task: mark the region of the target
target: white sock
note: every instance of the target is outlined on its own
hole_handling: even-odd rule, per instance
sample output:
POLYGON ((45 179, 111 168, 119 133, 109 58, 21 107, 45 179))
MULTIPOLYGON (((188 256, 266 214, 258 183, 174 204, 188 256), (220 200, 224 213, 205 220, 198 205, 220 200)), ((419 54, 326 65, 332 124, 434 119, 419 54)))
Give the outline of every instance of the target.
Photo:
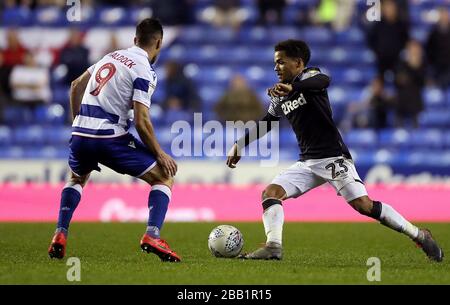
POLYGON ((274 204, 266 209, 263 214, 263 222, 267 239, 267 243, 272 242, 277 243, 281 245, 282 243, 282 232, 284 221, 284 212, 283 208, 281 204, 274 204))
POLYGON ((382 202, 382 206, 380 218, 381 223, 386 226, 402 233, 403 233, 413 239, 417 238, 419 233, 419 228, 410 223, 391 206, 382 202))

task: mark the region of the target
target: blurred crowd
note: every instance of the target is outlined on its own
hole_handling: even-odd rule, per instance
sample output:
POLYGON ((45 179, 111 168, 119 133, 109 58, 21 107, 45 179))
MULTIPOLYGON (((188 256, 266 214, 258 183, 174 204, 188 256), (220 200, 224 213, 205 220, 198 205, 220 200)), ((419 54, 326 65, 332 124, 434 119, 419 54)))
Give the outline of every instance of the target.
POLYGON ((431 28, 424 43, 419 42, 410 36, 410 25, 407 1, 391 0, 384 0, 381 7, 381 21, 372 23, 366 28, 368 45, 375 55, 378 74, 369 86, 367 96, 364 101, 357 101, 349 105, 345 118, 340 126, 345 130, 357 127, 362 128, 370 127, 379 129, 388 127, 388 113, 393 112, 395 116, 394 123, 396 127, 403 127, 407 126, 418 127, 418 116, 424 108, 423 95, 424 86, 437 86, 444 90, 450 87, 450 28, 449 11, 448 7, 440 7, 437 11, 437 17, 435 23, 431 28), (393 85, 394 90, 386 90, 386 85, 393 85))
MULTIPOLYGON (((448 6, 437 9, 437 17, 424 43, 410 37, 409 4, 407 0, 383 0, 381 4, 381 22, 356 21, 365 31, 368 45, 375 55, 378 74, 368 87, 366 98, 350 104, 340 124, 342 129, 374 127, 378 129, 387 127, 389 113, 395 113, 395 126, 418 126, 418 116, 423 109, 422 91, 425 86, 432 85, 447 89, 450 85, 450 24, 448 6)), ((68 40, 62 48, 52 51, 52 59, 45 64, 36 59, 36 54, 22 45, 16 29, 11 28, 6 31, 6 46, 0 52, 0 112, 4 105, 12 104, 33 107, 51 102, 50 69, 64 66, 65 74, 63 81, 67 86, 90 65, 90 50, 83 44, 84 34, 81 30, 72 29, 68 40)), ((216 0, 196 17, 191 8, 197 0, 82 0, 82 5, 92 7, 109 5, 126 6, 138 5, 151 7, 154 15, 167 25, 184 25, 199 22, 209 23, 215 27, 230 27, 238 31, 247 16, 239 0, 216 0)), ((158 103, 168 120, 188 118, 193 111, 200 111, 202 103, 195 82, 185 75, 183 65, 175 61, 166 61, 164 65, 166 80, 163 99, 158 103)), ((242 75, 235 75, 230 81, 230 85, 218 101, 214 109, 219 120, 254 120, 264 113, 263 103, 242 75), (235 111, 238 105, 241 111, 235 111)), ((297 26, 312 25, 328 27, 337 32, 344 31, 352 23, 357 0, 318 0, 310 7, 298 13, 297 26)), ((282 24, 288 0, 256 0, 259 14, 257 25, 273 25, 282 24)), ((13 10, 33 10, 40 7, 58 6, 64 9, 67 0, 3 0, 0 5, 2 16, 13 10)), ((113 35, 110 47, 105 53, 118 47, 113 35)))

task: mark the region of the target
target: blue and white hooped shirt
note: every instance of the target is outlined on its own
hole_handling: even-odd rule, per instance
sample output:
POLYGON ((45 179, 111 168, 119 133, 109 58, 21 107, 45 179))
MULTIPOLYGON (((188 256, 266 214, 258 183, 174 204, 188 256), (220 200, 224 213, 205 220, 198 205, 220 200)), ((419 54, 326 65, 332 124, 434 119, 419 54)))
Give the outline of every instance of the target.
POLYGON ((87 70, 91 75, 82 100, 80 111, 73 122, 72 129, 72 134, 88 137, 101 138, 109 138, 121 136, 127 133, 132 119, 132 114, 133 102, 135 101, 143 104, 149 108, 151 103, 151 97, 156 87, 157 81, 157 76, 150 63, 146 51, 136 46, 123 50, 115 51, 106 55, 98 62, 87 70))

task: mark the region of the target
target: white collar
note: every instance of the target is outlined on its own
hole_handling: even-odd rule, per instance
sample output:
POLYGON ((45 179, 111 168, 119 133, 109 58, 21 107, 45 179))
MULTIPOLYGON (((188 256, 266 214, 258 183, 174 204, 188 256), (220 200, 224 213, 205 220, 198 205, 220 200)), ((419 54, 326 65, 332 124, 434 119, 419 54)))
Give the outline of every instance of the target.
POLYGON ((148 54, 145 50, 135 45, 135 46, 130 47, 128 50, 130 51, 144 56, 148 59, 149 59, 148 54))

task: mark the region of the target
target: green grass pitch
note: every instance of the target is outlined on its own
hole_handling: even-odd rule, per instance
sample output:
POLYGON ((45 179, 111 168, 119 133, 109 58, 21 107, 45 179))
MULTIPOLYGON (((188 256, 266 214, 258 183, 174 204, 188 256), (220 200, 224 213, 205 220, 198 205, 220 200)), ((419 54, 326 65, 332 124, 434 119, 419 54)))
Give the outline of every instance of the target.
MULTIPOLYGON (((406 237, 375 223, 286 223, 284 229, 284 259, 280 261, 245 261, 237 259, 221 259, 212 257, 207 248, 207 236, 218 223, 167 223, 163 229, 163 235, 184 260, 180 263, 163 263, 154 255, 141 252, 138 243, 146 225, 133 223, 72 223, 66 258, 62 260, 51 260, 47 255, 47 248, 54 230, 54 224, 31 223, 27 224, 13 223, 0 223, 0 284, 227 284, 432 284, 450 284, 450 266, 448 258, 441 264, 430 262, 420 250, 406 237), (69 268, 66 264, 67 257, 79 257, 81 264, 81 282, 67 282, 66 274, 69 268), (378 257, 381 261, 381 282, 368 282, 366 275, 369 268, 366 264, 369 257, 378 257)), ((265 240, 262 223, 229 223, 241 229, 245 239, 244 251, 253 250, 265 240)), ((450 251, 450 223, 420 225, 430 228, 444 250, 450 251)))

